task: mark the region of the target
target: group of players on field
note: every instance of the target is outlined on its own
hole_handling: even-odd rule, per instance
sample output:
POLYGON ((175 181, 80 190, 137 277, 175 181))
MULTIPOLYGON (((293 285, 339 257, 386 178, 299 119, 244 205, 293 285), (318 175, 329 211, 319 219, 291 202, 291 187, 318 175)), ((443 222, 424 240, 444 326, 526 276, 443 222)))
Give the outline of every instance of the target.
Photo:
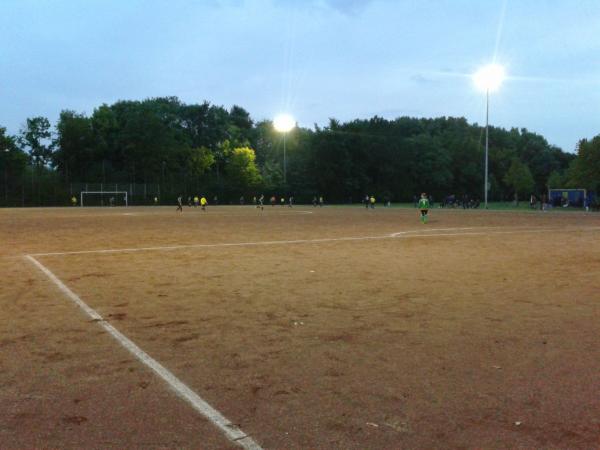
MULTIPOLYGON (((188 198, 188 206, 192 206, 196 207, 201 206, 202 211, 206 211, 206 207, 208 203, 207 199, 203 196, 202 197, 194 196, 192 200, 192 198, 188 198)), ((181 195, 177 197, 177 211, 179 211, 183 212, 183 199, 181 195)))
MULTIPOLYGON (((421 214, 420 220, 423 224, 427 223, 428 217, 428 212, 430 205, 428 197, 426 193, 422 193, 418 204, 418 208, 421 214)), ((205 211, 208 204, 208 202, 204 196, 200 197, 194 195, 193 202, 194 207, 200 206, 203 211, 205 211)), ((257 208, 264 209, 264 204, 265 198, 263 194, 258 198, 253 196, 253 203, 257 208)), ((367 209, 369 208, 373 209, 375 205, 375 200, 374 196, 366 196, 364 202, 367 209)), ((314 207, 322 207, 324 202, 322 195, 320 197, 314 196, 312 203, 314 207)), ((181 195, 177 199, 177 211, 183 212, 183 199, 181 195)), ((288 207, 292 207, 294 203, 294 196, 289 196, 287 203, 288 207)), ((274 207, 277 203, 277 199, 275 196, 271 196, 270 201, 271 206, 274 207)), ((283 207, 286 203, 285 197, 281 196, 279 204, 283 207)), ((188 199, 188 205, 192 206, 190 199, 188 199)), ((242 199, 239 204, 243 204, 242 199)))
MULTIPOLYGON (((264 209, 265 198, 263 194, 259 197, 253 197, 253 204, 258 208, 262 210, 264 209)), ((279 203, 282 207, 287 204, 291 208, 294 204, 294 196, 290 196, 287 201, 284 196, 280 196, 279 203)), ((312 201, 313 207, 322 207, 324 203, 323 196, 314 196, 312 201)), ((272 207, 277 206, 277 196, 271 196, 269 201, 272 207)))

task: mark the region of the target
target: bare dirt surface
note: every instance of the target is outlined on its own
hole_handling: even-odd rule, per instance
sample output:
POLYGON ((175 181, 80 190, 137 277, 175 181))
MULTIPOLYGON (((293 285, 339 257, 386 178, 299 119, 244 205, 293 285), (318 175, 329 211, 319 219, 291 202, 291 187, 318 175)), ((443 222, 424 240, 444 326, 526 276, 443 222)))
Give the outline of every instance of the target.
POLYGON ((229 448, 233 445, 79 309, 38 269, 22 257, 26 254, 122 249, 139 251, 39 255, 35 257, 100 314, 265 448, 357 449, 440 448, 600 448, 600 215, 577 213, 523 213, 433 210, 428 225, 421 225, 414 210, 345 208, 287 208, 215 207, 204 213, 191 208, 178 215, 172 208, 0 210, 0 265, 4 278, 0 299, 0 425, 0 448, 229 448))

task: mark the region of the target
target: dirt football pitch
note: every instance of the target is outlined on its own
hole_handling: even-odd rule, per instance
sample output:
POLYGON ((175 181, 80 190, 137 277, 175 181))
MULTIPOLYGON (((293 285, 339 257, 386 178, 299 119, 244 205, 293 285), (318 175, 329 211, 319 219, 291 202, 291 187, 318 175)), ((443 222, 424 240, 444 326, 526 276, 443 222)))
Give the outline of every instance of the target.
POLYGON ((0 323, 0 448, 129 448, 402 449, 547 449, 600 448, 600 215, 591 213, 462 211, 434 209, 426 226, 420 223, 416 210, 399 208, 367 210, 356 207, 220 207, 175 211, 175 207, 138 208, 0 209, 0 323))

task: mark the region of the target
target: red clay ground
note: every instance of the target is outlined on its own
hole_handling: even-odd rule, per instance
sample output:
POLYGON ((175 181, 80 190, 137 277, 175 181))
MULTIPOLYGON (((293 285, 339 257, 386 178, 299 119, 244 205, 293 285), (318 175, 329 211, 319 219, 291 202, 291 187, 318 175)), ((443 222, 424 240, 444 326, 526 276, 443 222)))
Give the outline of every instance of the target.
POLYGON ((120 448, 230 448, 232 444, 64 296, 45 275, 23 258, 22 254, 87 250, 193 245, 197 247, 127 252, 36 256, 91 307, 266 448, 600 448, 600 280, 600 217, 596 215, 433 210, 429 224, 421 226, 413 210, 341 208, 312 209, 217 207, 204 214, 190 209, 179 215, 171 208, 0 210, 0 265, 5 278, 0 300, 0 355, 1 447, 120 448), (351 237, 375 239, 202 247, 198 244, 246 243, 263 241, 333 239, 351 237), (396 238, 387 237, 397 232, 409 232, 396 238))

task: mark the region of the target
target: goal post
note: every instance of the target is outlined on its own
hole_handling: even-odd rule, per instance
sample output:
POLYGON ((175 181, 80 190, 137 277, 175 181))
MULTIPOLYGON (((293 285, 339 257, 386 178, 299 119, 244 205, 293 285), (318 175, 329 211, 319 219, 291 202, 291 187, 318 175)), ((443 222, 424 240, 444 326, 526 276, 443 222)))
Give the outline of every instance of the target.
POLYGON ((128 191, 81 191, 80 196, 80 206, 123 206, 128 207, 128 191))
POLYGON ((548 190, 548 195, 549 203, 553 206, 561 206, 565 207, 569 206, 576 207, 583 207, 585 203, 587 197, 587 193, 586 189, 561 189, 556 188, 548 190))

